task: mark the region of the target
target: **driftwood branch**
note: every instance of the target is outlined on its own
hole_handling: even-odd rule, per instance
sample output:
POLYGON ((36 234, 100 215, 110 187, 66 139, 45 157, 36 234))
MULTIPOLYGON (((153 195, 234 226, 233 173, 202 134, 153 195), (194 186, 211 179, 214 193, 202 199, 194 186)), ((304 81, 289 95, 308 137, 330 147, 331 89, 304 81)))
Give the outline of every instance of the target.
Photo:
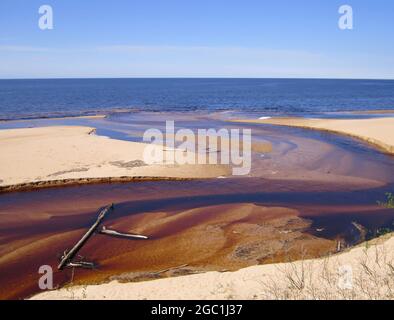
POLYGON ((70 262, 66 264, 66 267, 69 268, 73 268, 78 267, 80 268, 91 269, 95 268, 95 264, 92 262, 79 261, 77 262, 70 262))
POLYGON ((70 251, 64 253, 60 262, 57 269, 61 270, 66 266, 71 263, 73 258, 87 241, 93 234, 96 230, 109 211, 113 209, 113 204, 110 205, 106 207, 100 212, 96 221, 89 229, 84 235, 70 251))
POLYGON ((124 233, 113 230, 107 229, 104 225, 100 230, 99 227, 108 213, 113 209, 113 203, 100 211, 96 221, 83 236, 74 246, 70 251, 65 251, 58 266, 58 269, 61 270, 66 267, 71 268, 79 267, 91 269, 95 267, 95 264, 91 262, 81 261, 73 261, 73 259, 77 254, 82 247, 96 231, 102 234, 111 236, 118 237, 133 239, 137 239, 144 240, 149 238, 143 235, 135 234, 124 233))
POLYGON ((100 231, 101 234, 103 234, 111 236, 128 238, 137 239, 148 239, 148 237, 143 235, 135 234, 123 233, 113 230, 107 229, 104 225, 100 231))

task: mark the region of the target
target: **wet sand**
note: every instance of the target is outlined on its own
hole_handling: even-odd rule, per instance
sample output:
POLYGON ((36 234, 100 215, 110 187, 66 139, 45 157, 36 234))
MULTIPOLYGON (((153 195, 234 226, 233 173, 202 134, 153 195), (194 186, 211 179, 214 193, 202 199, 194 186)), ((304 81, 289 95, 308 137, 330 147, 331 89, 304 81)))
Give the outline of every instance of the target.
MULTIPOLYGON (((149 279, 149 273, 184 264, 193 270, 205 271, 210 270, 235 269, 280 257, 282 247, 287 240, 291 240, 291 246, 287 249, 297 257, 299 246, 306 243, 305 239, 312 240, 312 236, 303 236, 302 231, 309 226, 310 222, 299 219, 297 211, 283 208, 266 208, 249 204, 219 205, 207 207, 191 205, 187 208, 176 210, 177 202, 185 203, 183 199, 168 199, 168 205, 162 199, 115 205, 114 213, 105 225, 121 231, 142 233, 151 236, 149 241, 135 241, 116 239, 96 234, 83 249, 80 254, 99 263, 99 270, 93 271, 77 270, 74 283, 94 283, 104 281, 116 275, 129 280, 140 280, 149 279), (280 233, 292 229, 291 233, 280 233), (137 214, 146 210, 151 212, 137 214), (264 238, 266 243, 262 244, 264 238)), ((95 218, 95 213, 78 213, 83 203, 76 209, 73 204, 55 197, 61 210, 53 208, 50 204, 43 205, 38 203, 31 205, 27 216, 23 208, 1 219, 2 242, 8 244, 1 247, 1 298, 15 298, 24 296, 37 291, 38 267, 44 263, 56 267, 58 254, 73 245, 95 218)), ((327 240, 321 240, 317 242, 309 241, 313 249, 324 253, 328 250, 332 250, 335 244, 327 240)), ((63 284, 70 281, 71 274, 69 270, 55 273, 55 284, 63 284)))
POLYGON ((393 299, 392 288, 393 283, 392 270, 394 263, 394 237, 393 233, 371 242, 332 256, 319 259, 315 259, 248 267, 234 272, 213 272, 135 283, 123 283, 117 279, 106 284, 68 287, 55 291, 43 292, 32 299, 123 299, 184 300, 244 300, 268 299, 305 300, 324 300, 343 299, 350 300, 393 299), (348 272, 352 271, 350 277, 344 278, 343 272, 348 272))
MULTIPOLYGON (((377 205, 376 200, 383 200, 384 193, 394 187, 394 163, 393 159, 351 139, 293 128, 263 128, 258 124, 242 124, 252 129, 255 138, 271 142, 273 149, 270 153, 254 151, 252 172, 248 177, 189 181, 165 181, 85 186, 38 190, 34 192, 18 192, 0 195, 0 270, 0 298, 23 298, 38 292, 39 265, 48 264, 56 268, 59 254, 73 245, 96 218, 98 208, 112 202, 116 203, 115 210, 104 225, 123 231, 147 233, 152 239, 145 241, 133 241, 95 235, 81 251, 85 259, 100 264, 97 270, 75 270, 73 284, 90 284, 117 279, 121 281, 137 281, 214 270, 233 270, 258 264, 321 256, 335 251, 339 240, 345 245, 353 245, 373 236, 379 228, 391 226, 394 220, 393 211, 377 205), (354 227, 353 221, 363 226, 365 233, 354 227), (164 273, 163 270, 184 266, 164 273)), ((70 284, 72 270, 55 273, 55 285, 70 284)), ((125 123, 122 129, 126 132, 136 128, 125 123)), ((211 126, 224 126, 226 122, 214 122, 211 126)))

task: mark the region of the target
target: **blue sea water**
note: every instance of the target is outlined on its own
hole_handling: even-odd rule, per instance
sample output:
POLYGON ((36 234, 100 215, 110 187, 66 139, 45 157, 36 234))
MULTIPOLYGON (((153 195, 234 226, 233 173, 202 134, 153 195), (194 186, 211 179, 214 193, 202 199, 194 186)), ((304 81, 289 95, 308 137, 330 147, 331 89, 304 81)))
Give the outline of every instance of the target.
POLYGON ((385 109, 394 110, 394 80, 333 80, 311 79, 42 79, 38 80, 0 80, 0 119, 4 120, 87 115, 112 112, 119 109, 133 111, 215 111, 228 110, 265 115, 278 115, 313 114, 350 111, 385 109))

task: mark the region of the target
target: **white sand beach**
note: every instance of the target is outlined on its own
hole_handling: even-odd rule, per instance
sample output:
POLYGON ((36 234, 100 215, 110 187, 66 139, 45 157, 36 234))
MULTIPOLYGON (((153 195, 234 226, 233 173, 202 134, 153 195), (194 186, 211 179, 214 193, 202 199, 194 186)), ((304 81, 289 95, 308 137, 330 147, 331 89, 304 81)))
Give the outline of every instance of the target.
POLYGON ((303 128, 327 131, 350 136, 363 140, 383 150, 388 153, 394 154, 394 117, 380 118, 356 119, 314 119, 290 117, 288 118, 251 119, 243 120, 234 120, 235 122, 268 124, 286 126, 299 127, 303 128))
MULTIPOLYGON (((35 128, 0 130, 0 187, 3 191, 25 188, 32 188, 50 185, 58 185, 76 182, 80 184, 94 182, 100 182, 100 179, 107 179, 127 181, 139 177, 147 178, 172 178, 176 179, 193 178, 210 178, 229 175, 230 167, 222 165, 170 165, 162 164, 147 165, 143 160, 143 154, 146 144, 112 139, 105 137, 97 136, 93 127, 68 126, 55 126, 35 128)), ((166 154, 175 150, 165 150, 166 154)))

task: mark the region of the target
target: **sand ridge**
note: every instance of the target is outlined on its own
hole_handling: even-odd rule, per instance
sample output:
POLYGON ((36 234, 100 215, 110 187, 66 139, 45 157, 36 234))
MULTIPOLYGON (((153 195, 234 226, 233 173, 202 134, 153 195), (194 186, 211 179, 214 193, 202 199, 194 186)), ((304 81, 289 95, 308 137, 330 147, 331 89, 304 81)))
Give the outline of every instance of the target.
POLYGON ((194 299, 198 300, 213 299, 346 299, 392 299, 390 287, 393 281, 390 271, 393 265, 394 237, 387 236, 370 244, 364 244, 345 252, 326 258, 306 260, 294 262, 248 267, 234 272, 213 272, 135 283, 122 283, 114 281, 105 284, 69 287, 58 290, 44 292, 33 297, 35 300, 48 299, 153 299, 163 300, 168 299, 194 299))
POLYGON ((360 119, 314 119, 291 117, 285 118, 252 119, 242 120, 231 120, 234 122, 267 124, 296 127, 326 131, 346 135, 363 140, 373 145, 390 154, 394 154, 394 117, 360 119))
MULTIPOLYGON (((229 166, 221 165, 170 165, 163 163, 151 165, 144 164, 143 155, 146 144, 141 143, 117 140, 95 135, 95 129, 91 127, 71 126, 55 126, 35 128, 0 130, 0 191, 6 191, 24 189, 30 189, 48 186, 103 182, 115 182, 164 178, 182 179, 187 178, 210 178, 228 175, 230 171, 229 166)), ((166 152, 176 152, 174 149, 166 152)))
MULTIPOLYGON (((298 210, 279 207, 269 207, 247 203, 225 204, 178 210, 161 210, 133 215, 127 207, 115 205, 114 216, 105 222, 105 226, 117 230, 148 235, 151 239, 144 241, 131 241, 127 239, 115 239, 98 234, 92 237, 80 252, 85 258, 98 264, 98 270, 75 270, 73 284, 85 284, 100 283, 115 279, 122 281, 138 281, 206 271, 235 270, 257 264, 283 260, 284 256, 298 258, 302 247, 306 249, 309 257, 321 256, 335 249, 335 241, 318 238, 306 232, 312 222, 299 216, 298 210), (161 271, 182 265, 186 267, 169 272, 161 271)), ((25 223, 21 225, 19 217, 11 216, 2 222, 2 227, 7 227, 10 231, 5 233, 5 245, 0 247, 0 267, 3 271, 0 298, 23 298, 39 291, 37 285, 38 277, 37 268, 44 263, 54 267, 54 286, 70 283, 71 270, 57 271, 58 254, 71 247, 86 231, 86 226, 97 216, 84 212, 80 214, 71 213, 70 219, 65 219, 70 213, 66 207, 63 212, 57 213, 50 210, 37 210, 41 216, 31 214, 25 219, 25 223), (24 233, 25 228, 35 230, 35 233, 24 233), (20 236, 16 235, 15 231, 20 232, 20 236)), ((23 217, 23 212, 18 215, 23 217)))

